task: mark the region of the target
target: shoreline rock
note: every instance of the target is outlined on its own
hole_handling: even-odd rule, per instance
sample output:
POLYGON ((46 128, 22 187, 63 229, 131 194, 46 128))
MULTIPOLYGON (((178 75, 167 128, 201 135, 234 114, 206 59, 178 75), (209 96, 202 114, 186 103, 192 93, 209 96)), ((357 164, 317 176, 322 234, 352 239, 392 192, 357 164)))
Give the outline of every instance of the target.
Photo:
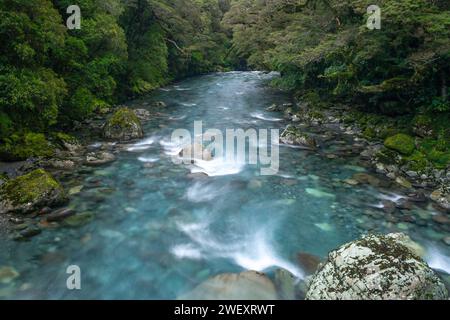
POLYGON ((7 181, 7 182, 0 187, 0 193, 3 197, 0 201, 0 214, 10 213, 27 214, 45 207, 52 207, 64 204, 68 199, 66 192, 60 184, 48 173, 42 169, 38 169, 29 173, 7 181))
POLYGON ((103 128, 103 137, 110 140, 127 141, 143 138, 144 134, 141 123, 135 112, 128 108, 124 107, 118 109, 106 122, 103 128))
POLYGON ((448 293, 443 283, 435 273, 420 257, 423 253, 422 249, 407 236, 403 234, 390 234, 386 235, 370 235, 358 240, 350 242, 329 253, 328 259, 313 276, 309 284, 306 299, 311 300, 389 300, 448 299, 448 293))

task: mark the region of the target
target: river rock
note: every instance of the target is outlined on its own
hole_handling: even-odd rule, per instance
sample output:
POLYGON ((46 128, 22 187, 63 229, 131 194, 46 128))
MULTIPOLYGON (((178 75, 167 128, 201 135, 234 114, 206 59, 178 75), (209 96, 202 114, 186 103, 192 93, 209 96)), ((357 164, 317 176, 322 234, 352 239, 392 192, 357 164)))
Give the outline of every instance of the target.
POLYGON ((306 298, 312 300, 396 300, 447 299, 448 293, 443 283, 429 266, 420 258, 417 250, 411 245, 412 241, 405 234, 390 234, 386 235, 370 235, 358 240, 346 244, 329 254, 327 262, 317 271, 310 282, 306 298))
POLYGON ((140 120, 132 110, 128 108, 121 108, 116 111, 112 117, 108 119, 103 128, 103 134, 104 138, 113 140, 126 141, 143 138, 144 134, 140 120))
POLYGON ((12 267, 8 266, 3 266, 1 267, 0 268, 0 283, 4 284, 8 284, 12 282, 15 279, 20 276, 19 272, 12 267))
POLYGON ((134 109, 133 111, 140 121, 147 121, 149 120, 151 115, 149 110, 144 109, 134 109))
POLYGON ((317 142, 314 137, 313 137, 309 134, 302 132, 297 128, 293 126, 288 126, 281 135, 280 138, 280 142, 284 144, 301 146, 306 148, 309 149, 313 149, 313 150, 317 148, 317 142))
POLYGON ((162 101, 156 101, 152 103, 152 106, 158 108, 165 108, 167 107, 166 103, 165 103, 162 101))
POLYGON ((298 263, 302 269, 307 274, 312 274, 316 271, 319 266, 321 259, 318 257, 314 255, 306 253, 300 253, 297 255, 297 259, 298 263))
POLYGON ((103 165, 109 163, 114 162, 116 159, 115 155, 109 152, 104 151, 96 153, 94 152, 87 154, 85 164, 91 166, 96 166, 103 165))
POLYGON ((72 215, 64 220, 64 225, 68 226, 69 227, 75 228, 83 226, 89 223, 94 217, 93 213, 87 212, 86 212, 78 214, 72 215))
POLYGON ((275 271, 275 278, 274 282, 280 299, 283 300, 294 300, 296 297, 296 278, 293 274, 286 270, 280 268, 275 271))
POLYGON ((432 192, 430 196, 430 199, 435 202, 441 207, 447 211, 448 212, 450 212, 450 192, 449 192, 443 189, 445 188, 441 188, 432 192))
POLYGON ((26 214, 47 206, 51 207, 60 205, 68 201, 66 193, 61 185, 48 173, 42 169, 37 169, 25 175, 10 180, 6 183, 0 186, 0 214, 9 213, 15 213, 26 214))
POLYGON ((191 291, 179 297, 182 300, 267 300, 277 300, 277 292, 274 284, 265 274, 254 271, 246 271, 238 274, 234 273, 227 273, 218 275, 211 278, 202 283, 191 291))
POLYGON ((48 215, 45 219, 48 222, 57 222, 65 219, 77 213, 72 209, 68 208, 64 208, 59 210, 58 210, 48 215))
POLYGON ((64 160, 52 159, 54 160, 50 160, 44 165, 47 167, 60 170, 68 170, 66 171, 73 170, 75 167, 75 162, 71 160, 64 160))
POLYGON ((396 176, 395 182, 401 186, 405 188, 410 189, 412 188, 412 186, 411 182, 410 182, 406 179, 400 176, 398 176, 397 178, 396 176))
POLYGON ((352 179, 362 184, 368 184, 372 186, 376 187, 380 186, 381 182, 381 180, 371 175, 366 173, 361 172, 359 173, 354 174, 352 179))
POLYGON ((42 231, 39 227, 35 226, 28 226, 27 228, 19 232, 14 238, 15 241, 26 241, 33 237, 34 237, 40 234, 42 231))

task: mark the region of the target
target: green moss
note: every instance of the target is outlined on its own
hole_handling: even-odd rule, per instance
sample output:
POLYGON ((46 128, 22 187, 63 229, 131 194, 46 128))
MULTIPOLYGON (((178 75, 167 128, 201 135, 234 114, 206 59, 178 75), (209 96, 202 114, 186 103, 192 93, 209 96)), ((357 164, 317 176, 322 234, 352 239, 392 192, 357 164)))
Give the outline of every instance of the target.
POLYGON ((417 172, 424 172, 429 165, 426 155, 417 150, 413 152, 413 154, 405 158, 410 169, 417 172))
POLYGON ((16 134, 4 140, 4 143, 0 147, 0 159, 7 161, 16 161, 25 160, 31 157, 51 157, 54 153, 54 149, 52 145, 47 141, 44 134, 34 133, 27 133, 23 135, 16 134))
POLYGON ((362 132, 364 138, 365 138, 369 140, 373 140, 373 139, 377 138, 378 135, 377 132, 374 127, 368 126, 362 132))
POLYGON ((414 139, 410 136, 405 134, 398 134, 393 136, 389 137, 385 140, 384 145, 388 148, 399 152, 404 155, 411 155, 415 149, 415 143, 414 139))
POLYGON ((445 169, 450 163, 450 148, 449 144, 450 144, 449 140, 445 134, 440 134, 437 139, 430 138, 422 139, 419 144, 419 149, 422 155, 432 163, 435 168, 441 169, 445 169))
POLYGON ((450 163, 450 152, 445 152, 434 149, 429 153, 427 154, 428 158, 434 165, 437 169, 445 169, 450 163))
POLYGON ((134 123, 140 123, 139 119, 138 118, 134 112, 130 109, 125 107, 118 109, 114 114, 109 120, 109 125, 118 127, 123 128, 131 127, 134 123))
POLYGON ((26 204, 30 202, 33 202, 43 194, 49 193, 53 190, 58 190, 61 194, 65 193, 57 181, 54 180, 52 176, 42 169, 37 169, 25 175, 9 180, 3 185, 0 188, 0 194, 6 199, 10 200, 15 205, 19 205, 26 204))
POLYGON ((75 145, 79 144, 79 142, 76 137, 73 136, 65 133, 59 132, 55 133, 52 134, 52 135, 55 142, 62 147, 64 147, 65 144, 75 145))

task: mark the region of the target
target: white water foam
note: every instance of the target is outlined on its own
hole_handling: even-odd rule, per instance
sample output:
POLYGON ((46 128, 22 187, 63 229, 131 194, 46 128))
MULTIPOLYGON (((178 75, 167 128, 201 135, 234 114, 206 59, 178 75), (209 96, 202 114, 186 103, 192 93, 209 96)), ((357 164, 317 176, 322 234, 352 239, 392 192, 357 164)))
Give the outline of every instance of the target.
POLYGON ((405 196, 394 193, 382 194, 381 192, 379 195, 378 193, 378 198, 384 200, 388 200, 397 203, 399 200, 407 198, 405 196))
POLYGON ((189 107, 197 106, 197 104, 195 103, 181 103, 182 106, 189 107))
POLYGON ((218 158, 208 161, 196 159, 194 164, 191 169, 191 173, 203 173, 209 176, 219 176, 232 175, 240 173, 244 169, 245 164, 234 161, 227 162, 226 159, 218 158))
POLYGON ((190 201, 198 203, 201 202, 206 202, 211 201, 220 195, 224 195, 227 191, 227 187, 220 187, 218 188, 210 184, 203 183, 197 182, 186 191, 185 198, 190 201))
POLYGON ((300 279, 304 277, 304 273, 293 264, 279 257, 270 244, 268 240, 270 234, 263 228, 255 232, 249 232, 244 236, 239 237, 239 239, 231 239, 221 242, 216 239, 209 229, 209 223, 205 222, 201 223, 187 223, 189 224, 178 223, 179 230, 185 233, 193 242, 192 244, 174 246, 171 251, 175 255, 180 258, 182 257, 191 259, 226 258, 231 260, 242 268, 261 272, 273 267, 279 267, 287 270, 300 279))
POLYGON ((437 249, 438 248, 433 247, 429 247, 428 249, 427 247, 427 253, 425 259, 429 266, 434 269, 442 271, 448 274, 450 274, 450 257, 446 256, 437 249))
POLYGON ((189 244, 182 244, 184 245, 179 245, 175 246, 171 249, 171 253, 180 259, 186 258, 194 260, 199 260, 203 258, 201 251, 189 244))
POLYGON ((283 119, 270 117, 265 116, 261 113, 251 113, 251 115, 252 117, 260 120, 269 121, 278 122, 276 121, 280 121, 283 119))
POLYGON ((159 159, 158 158, 150 157, 139 157, 138 160, 145 163, 153 163, 159 161, 159 159))
POLYGON ((131 147, 127 148, 127 151, 133 152, 134 151, 141 151, 149 149, 152 145, 154 143, 155 139, 154 137, 150 137, 132 145, 131 147))
POLYGON ((172 141, 162 140, 160 140, 159 143, 164 149, 164 153, 169 156, 173 156, 177 155, 181 152, 183 148, 181 147, 186 144, 182 142, 178 143, 176 143, 172 141))

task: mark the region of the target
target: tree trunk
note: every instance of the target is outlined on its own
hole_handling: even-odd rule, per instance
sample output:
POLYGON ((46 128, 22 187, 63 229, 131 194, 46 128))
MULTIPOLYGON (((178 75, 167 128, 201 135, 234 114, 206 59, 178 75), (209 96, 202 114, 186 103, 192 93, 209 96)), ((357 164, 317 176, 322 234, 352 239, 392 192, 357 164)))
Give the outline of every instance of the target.
POLYGON ((448 95, 447 89, 448 91, 447 84, 446 75, 445 71, 441 71, 441 96, 443 100, 443 101, 447 101, 448 95))

